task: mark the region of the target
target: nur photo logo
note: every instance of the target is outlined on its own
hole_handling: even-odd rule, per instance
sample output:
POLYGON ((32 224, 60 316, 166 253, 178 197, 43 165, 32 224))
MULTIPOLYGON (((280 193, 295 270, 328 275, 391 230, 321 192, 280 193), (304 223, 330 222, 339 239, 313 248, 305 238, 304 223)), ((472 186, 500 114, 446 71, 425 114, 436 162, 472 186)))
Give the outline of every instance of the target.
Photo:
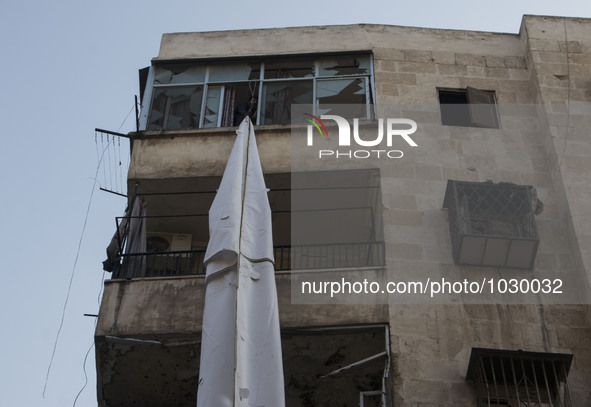
POLYGON ((307 137, 306 144, 309 148, 314 146, 314 134, 319 133, 325 145, 331 140, 327 126, 331 127, 331 134, 334 130, 332 128, 336 122, 338 148, 324 148, 318 150, 318 159, 335 158, 366 159, 371 157, 378 158, 400 158, 404 156, 403 150, 392 149, 394 139, 399 137, 411 147, 418 147, 417 143, 410 137, 417 129, 417 124, 414 120, 403 118, 381 118, 377 120, 377 130, 375 125, 375 121, 371 122, 371 126, 364 126, 372 129, 373 134, 360 134, 360 118, 354 118, 351 126, 349 120, 339 115, 321 115, 317 117, 307 113, 303 113, 307 116, 306 120, 310 123, 307 127, 307 137), (360 147, 363 149, 354 149, 350 147, 360 147))

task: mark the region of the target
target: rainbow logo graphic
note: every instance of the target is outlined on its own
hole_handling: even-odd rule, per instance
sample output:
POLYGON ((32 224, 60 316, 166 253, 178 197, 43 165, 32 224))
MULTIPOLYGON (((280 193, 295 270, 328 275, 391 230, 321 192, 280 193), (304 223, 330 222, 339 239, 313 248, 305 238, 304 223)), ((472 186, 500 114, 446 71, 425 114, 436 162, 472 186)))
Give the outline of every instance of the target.
POLYGON ((322 121, 317 117, 313 115, 306 113, 304 113, 304 115, 309 116, 311 119, 306 118, 306 120, 316 127, 322 136, 323 133, 325 137, 328 138, 328 135, 326 127, 322 121))

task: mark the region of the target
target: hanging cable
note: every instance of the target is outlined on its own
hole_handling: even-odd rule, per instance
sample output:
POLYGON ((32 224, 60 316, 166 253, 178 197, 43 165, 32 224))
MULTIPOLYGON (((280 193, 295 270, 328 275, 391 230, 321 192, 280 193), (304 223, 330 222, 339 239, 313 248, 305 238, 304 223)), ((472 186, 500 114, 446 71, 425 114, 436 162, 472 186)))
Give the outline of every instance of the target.
POLYGON ((117 132, 119 132, 129 117, 129 116, 134 109, 135 109, 135 104, 130 110, 119 127, 117 130, 117 132))
POLYGON ((53 363, 61 331, 62 330, 65 318, 65 314, 71 291, 73 281, 84 235, 89 215, 91 205, 97 181, 96 176, 97 178, 106 149, 103 150, 96 168, 94 180, 86 211, 85 217, 80 237, 78 243, 77 249, 74 262, 71 273, 66 295, 64 302, 60 323, 56 336, 51 356, 46 375, 42 396, 45 398, 46 391, 50 373, 53 363))
MULTIPOLYGON (((96 345, 94 338, 90 346, 85 355, 82 367, 83 367, 83 371, 85 379, 84 383, 82 387, 77 394, 75 398, 73 403, 73 407, 75 407, 78 399, 85 389, 88 383, 88 377, 86 369, 86 365, 89 353, 96 345)), ((97 299, 97 303, 100 307, 101 296, 104 286, 105 275, 105 271, 103 270, 99 292, 97 299)), ((98 319, 95 319, 94 325, 95 331, 97 325, 98 319)))
POLYGON ((114 168, 113 166, 114 176, 114 182, 115 180, 114 189, 116 192, 120 191, 119 186, 119 181, 117 167, 118 160, 117 157, 117 152, 115 140, 115 136, 113 136, 112 153, 113 151, 113 160, 114 168))
MULTIPOLYGON (((111 142, 110 135, 107 134, 107 141, 108 139, 107 148, 107 157, 108 161, 109 183, 109 189, 113 189, 112 169, 111 156, 110 150, 111 148, 111 142)), ((115 135, 114 137, 113 135, 113 141, 114 139, 115 135)))
MULTIPOLYGON (((121 148, 120 137, 117 137, 117 146, 115 143, 115 135, 112 135, 112 141, 111 139, 111 135, 107 134, 106 136, 108 141, 107 146, 109 149, 108 154, 109 178, 109 182, 107 182, 107 169, 103 166, 104 178, 105 176, 104 183, 110 191, 123 195, 124 185, 122 166, 121 148)), ((135 102, 134 104, 125 117, 116 132, 119 132, 124 125, 135 108, 135 102)), ((103 136, 103 133, 101 133, 101 140, 103 136)))
MULTIPOLYGON (((77 394, 75 398, 73 403, 73 407, 75 407, 78 399, 82 393, 85 389, 88 383, 88 377, 86 369, 86 365, 89 353, 96 344, 94 338, 91 344, 85 355, 82 367, 83 367, 83 371, 85 379, 84 383, 82 387, 77 394)), ((97 304, 100 306, 102 292, 103 292, 105 277, 105 271, 103 270, 102 278, 101 279, 101 283, 98 296, 97 297, 97 304)), ((97 320, 96 318, 94 325, 96 331, 97 320)))
MULTIPOLYGON (((104 157, 104 152, 105 148, 104 143, 104 138, 105 134, 103 133, 101 133, 101 149, 103 152, 99 161, 99 167, 102 160, 103 155, 104 157)), ((107 184, 106 169, 103 165, 103 176, 104 176, 103 180, 103 184, 105 185, 107 184)))
MULTIPOLYGON (((86 365, 89 353, 95 345, 94 339, 91 345, 87 351, 84 358, 83 365, 83 371, 85 379, 84 384, 77 394, 75 398, 73 403, 73 407, 75 407, 78 399, 86 387, 88 383, 88 377, 86 369, 86 365)), ((95 322, 95 326, 96 328, 96 324, 95 322)))
POLYGON ((124 183, 122 170, 121 151, 121 139, 122 138, 118 137, 118 162, 119 178, 121 189, 119 192, 122 193, 124 192, 124 183))
MULTIPOLYGON (((111 154, 109 150, 111 143, 108 133, 106 147, 104 141, 104 134, 101 132, 101 145, 102 153, 99 153, 97 134, 95 129, 95 142, 97 153, 97 164, 92 188, 81 233, 73 266, 64 303, 59 327, 56 336, 52 352, 45 379, 43 391, 43 399, 45 395, 51 370, 55 356, 57 346, 65 318, 65 314, 71 291, 76 268, 89 215, 91 205, 96 185, 100 183, 97 178, 106 153, 107 151, 109 162, 109 178, 111 181, 111 189, 113 185, 112 178, 111 154)), ((88 378, 86 370, 86 363, 90 352, 95 345, 94 340, 86 353, 83 364, 83 370, 85 378, 85 382, 83 386, 76 396, 73 405, 75 407, 78 399, 86 387, 88 382, 88 378)), ((115 137, 113 134, 113 152, 115 162, 121 165, 120 142, 120 137, 118 141, 119 156, 117 159, 117 152, 115 148, 115 137)), ((101 280, 101 287, 96 301, 100 304, 105 276, 104 270, 101 280)), ((119 132, 135 106, 129 112, 118 130, 119 132)), ((104 183, 107 183, 106 169, 103 164, 104 183)), ((122 172, 120 168, 121 185, 122 187, 122 172)), ((117 170, 115 170, 115 176, 117 179, 117 170)))
POLYGON ((97 132, 95 129, 95 145, 96 149, 97 163, 99 162, 100 158, 100 152, 98 144, 97 132))

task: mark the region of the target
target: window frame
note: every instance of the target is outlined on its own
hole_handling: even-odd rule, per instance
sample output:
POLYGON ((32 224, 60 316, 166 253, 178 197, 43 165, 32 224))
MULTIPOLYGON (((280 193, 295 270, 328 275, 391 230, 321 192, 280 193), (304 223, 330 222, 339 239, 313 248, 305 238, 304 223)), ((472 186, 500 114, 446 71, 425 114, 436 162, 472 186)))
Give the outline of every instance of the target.
POLYGON ((440 110, 441 120, 441 124, 448 126, 471 127, 497 129, 501 129, 500 117, 495 90, 483 90, 468 86, 465 88, 437 88, 437 92, 440 110), (443 105, 452 105, 465 106, 466 110, 466 117, 461 121, 448 116, 452 114, 444 111, 443 105), (465 99, 466 103, 444 103, 441 97, 445 94, 455 94, 460 97, 465 99))
POLYGON ((238 64, 250 61, 251 66, 259 65, 258 79, 211 81, 210 74, 213 67, 224 60, 208 61, 195 61, 195 65, 203 65, 205 70, 203 81, 198 81, 182 83, 155 83, 156 69, 161 66, 190 65, 187 61, 178 62, 170 61, 160 61, 150 67, 140 115, 140 130, 169 130, 164 125, 167 121, 166 115, 163 119, 163 125, 161 129, 149 129, 155 94, 157 90, 178 87, 203 87, 203 92, 200 109, 199 125, 189 129, 204 129, 204 115, 210 88, 221 87, 221 91, 217 123, 216 127, 221 127, 224 102, 226 95, 225 89, 233 84, 246 83, 253 86, 257 93, 258 99, 257 108, 256 125, 261 125, 265 114, 265 89, 268 84, 291 81, 312 83, 312 103, 315 113, 320 105, 317 90, 319 80, 349 80, 361 79, 364 89, 367 118, 371 118, 373 114, 371 107, 375 97, 374 68, 373 53, 366 51, 356 52, 304 55, 280 56, 234 59, 227 64, 238 64), (312 76, 289 78, 265 78, 265 63, 278 60, 287 60, 292 59, 309 60, 313 68, 312 76), (365 73, 359 74, 333 75, 321 75, 320 66, 322 61, 332 57, 352 57, 367 58, 368 67, 365 73))

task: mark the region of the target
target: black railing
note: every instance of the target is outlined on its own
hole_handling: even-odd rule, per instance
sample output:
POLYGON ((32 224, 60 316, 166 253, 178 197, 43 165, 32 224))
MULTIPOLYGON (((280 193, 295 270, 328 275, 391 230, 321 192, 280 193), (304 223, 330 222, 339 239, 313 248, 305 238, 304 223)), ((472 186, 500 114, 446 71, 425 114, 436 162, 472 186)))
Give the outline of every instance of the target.
POLYGON ((120 267, 113 274, 113 278, 161 277, 172 276, 197 275, 205 273, 203 262, 205 250, 188 250, 186 251, 152 252, 146 253, 132 253, 124 255, 124 259, 120 267))
MULTIPOLYGON (((385 257, 384 242, 356 242, 352 243, 281 246, 274 246, 275 271, 332 269, 347 268, 378 267, 385 265, 385 257)), ((123 262, 113 273, 113 278, 165 277, 172 276, 199 275, 205 274, 204 261, 205 250, 189 250, 185 251, 150 252, 142 253, 130 253, 123 255, 123 262)))

